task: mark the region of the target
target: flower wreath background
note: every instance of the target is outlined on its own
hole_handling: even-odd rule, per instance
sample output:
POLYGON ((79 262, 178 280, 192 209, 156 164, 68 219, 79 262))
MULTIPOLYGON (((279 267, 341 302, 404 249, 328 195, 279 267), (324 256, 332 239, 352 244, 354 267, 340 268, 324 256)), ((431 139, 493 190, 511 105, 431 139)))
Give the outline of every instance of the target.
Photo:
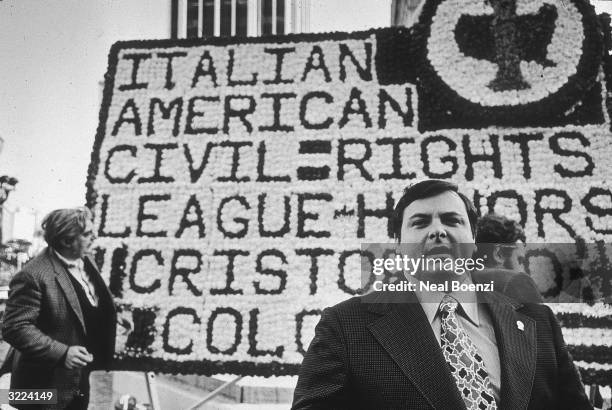
MULTIPOLYGON (((380 61, 396 68, 387 81, 400 84, 414 75, 420 96, 418 111, 420 129, 452 127, 460 119, 476 129, 488 126, 519 126, 526 123, 533 126, 543 126, 561 123, 575 111, 580 110, 580 104, 592 90, 603 58, 607 91, 612 89, 612 66, 609 55, 601 50, 610 49, 609 20, 604 16, 600 25, 592 7, 580 0, 572 0, 572 4, 583 16, 584 37, 581 50, 566 50, 571 53, 582 51, 577 69, 560 88, 539 101, 513 105, 487 106, 470 101, 460 95, 446 84, 429 60, 427 45, 430 40, 432 19, 445 19, 437 11, 443 0, 427 1, 418 24, 409 31, 399 28, 373 30, 360 36, 375 35, 379 40, 384 38, 395 46, 375 56, 380 61), (405 57, 416 56, 416 62, 412 63, 414 74, 406 66, 411 64, 404 58, 395 58, 393 52, 405 57)), ((159 357, 153 348, 152 341, 169 330, 154 322, 156 308, 145 307, 122 300, 128 254, 125 248, 117 247, 110 262, 110 288, 119 300, 121 308, 132 315, 135 330, 127 336, 128 349, 118 352, 116 365, 118 369, 148 370, 171 372, 208 374, 219 372, 265 375, 296 374, 299 365, 278 361, 250 362, 246 356, 239 360, 181 360, 173 356, 159 357)), ((609 384, 612 379, 612 357, 609 352, 612 341, 602 342, 602 338, 612 326, 609 307, 599 306, 585 308, 577 305, 556 305, 555 310, 564 327, 572 330, 568 331, 570 348, 576 360, 583 365, 581 371, 587 383, 609 384)), ((177 41, 141 41, 117 43, 111 51, 98 132, 94 146, 87 182, 87 205, 94 210, 99 200, 96 188, 96 179, 99 175, 101 154, 100 150, 107 131, 106 126, 113 92, 118 60, 118 53, 121 48, 136 48, 201 45, 201 40, 177 41)), ((346 34, 333 33, 321 35, 294 35, 268 39, 276 43, 348 38, 346 34)), ((233 40, 210 40, 214 45, 235 44, 233 40)), ((473 49, 486 48, 486 44, 471 44, 473 49)), ((98 261, 102 264, 104 257, 103 252, 98 252, 98 261)), ((491 187, 492 181, 481 181, 485 187, 491 187)), ((486 32, 473 38, 486 38, 486 32)), ((246 329, 253 322, 240 326, 246 329)), ((528 33, 538 33, 535 29, 528 33)), ((297 334, 296 341, 302 338, 297 334)))

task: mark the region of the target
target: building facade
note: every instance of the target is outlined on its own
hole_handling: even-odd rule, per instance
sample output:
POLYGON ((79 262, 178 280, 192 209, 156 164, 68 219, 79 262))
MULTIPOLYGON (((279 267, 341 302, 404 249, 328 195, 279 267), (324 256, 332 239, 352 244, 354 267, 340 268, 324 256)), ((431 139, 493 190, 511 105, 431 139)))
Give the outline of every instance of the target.
POLYGON ((238 36, 254 36, 309 32, 310 0, 171 0, 171 38, 223 37, 238 36))

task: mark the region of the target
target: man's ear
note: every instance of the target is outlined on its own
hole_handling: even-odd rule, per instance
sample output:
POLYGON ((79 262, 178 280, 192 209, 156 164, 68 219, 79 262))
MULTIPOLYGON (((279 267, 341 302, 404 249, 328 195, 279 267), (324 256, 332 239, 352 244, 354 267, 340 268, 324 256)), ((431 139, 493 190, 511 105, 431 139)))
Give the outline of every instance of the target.
POLYGON ((478 244, 476 243, 474 243, 472 255, 472 258, 475 258, 478 253, 478 244))
POLYGON ((395 238, 394 246, 397 254, 407 254, 410 248, 413 244, 411 243, 405 243, 401 242, 401 238, 397 237, 399 238, 395 238))
POLYGON ((496 266, 497 265, 502 265, 504 264, 505 258, 502 253, 502 247, 499 245, 494 245, 491 255, 496 266))
POLYGON ((61 249, 59 250, 69 249, 72 245, 74 241, 74 239, 70 239, 64 238, 65 239, 61 239, 59 242, 61 249))

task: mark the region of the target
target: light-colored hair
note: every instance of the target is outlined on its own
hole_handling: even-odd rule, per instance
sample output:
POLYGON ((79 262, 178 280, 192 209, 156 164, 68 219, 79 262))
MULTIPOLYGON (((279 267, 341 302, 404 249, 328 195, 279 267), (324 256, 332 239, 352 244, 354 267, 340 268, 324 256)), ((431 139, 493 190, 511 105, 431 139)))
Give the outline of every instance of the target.
POLYGON ((44 233, 44 238, 48 245, 54 249, 59 250, 63 248, 62 241, 71 241, 85 231, 87 221, 92 219, 92 213, 88 208, 82 207, 77 208, 53 210, 43 220, 41 226, 44 233))

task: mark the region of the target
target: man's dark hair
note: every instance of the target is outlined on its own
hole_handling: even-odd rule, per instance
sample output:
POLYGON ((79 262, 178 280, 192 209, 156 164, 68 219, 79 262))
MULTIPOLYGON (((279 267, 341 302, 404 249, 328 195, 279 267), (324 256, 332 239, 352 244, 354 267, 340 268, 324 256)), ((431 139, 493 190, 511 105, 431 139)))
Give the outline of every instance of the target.
POLYGON ((88 208, 80 207, 81 208, 61 209, 55 210, 49 213, 43 220, 41 226, 44 233, 44 238, 48 245, 56 250, 61 250, 63 247, 62 241, 71 241, 79 235, 83 234, 86 227, 86 221, 92 219, 92 213, 88 208))
POLYGON ((448 191, 456 193, 461 199, 465 206, 469 220, 472 233, 475 238, 476 226, 478 219, 478 213, 475 207, 469 198, 459 191, 457 185, 449 181, 430 179, 413 184, 405 188, 402 196, 398 201, 389 220, 389 230, 393 235, 396 240, 400 239, 404 210, 413 202, 417 200, 424 199, 435 196, 448 191))
POLYGON ((495 265, 494 259, 492 254, 498 244, 502 245, 499 250, 501 255, 507 258, 513 253, 513 246, 502 246, 505 244, 512 245, 519 241, 526 242, 526 237, 523 229, 518 222, 497 214, 491 213, 481 217, 477 224, 476 240, 475 241, 478 245, 475 256, 485 260, 485 266, 491 267, 495 265))
POLYGON ((526 237, 523 229, 518 222, 497 214, 491 213, 481 217, 477 224, 476 237, 476 243, 514 244, 518 241, 526 242, 526 237))

